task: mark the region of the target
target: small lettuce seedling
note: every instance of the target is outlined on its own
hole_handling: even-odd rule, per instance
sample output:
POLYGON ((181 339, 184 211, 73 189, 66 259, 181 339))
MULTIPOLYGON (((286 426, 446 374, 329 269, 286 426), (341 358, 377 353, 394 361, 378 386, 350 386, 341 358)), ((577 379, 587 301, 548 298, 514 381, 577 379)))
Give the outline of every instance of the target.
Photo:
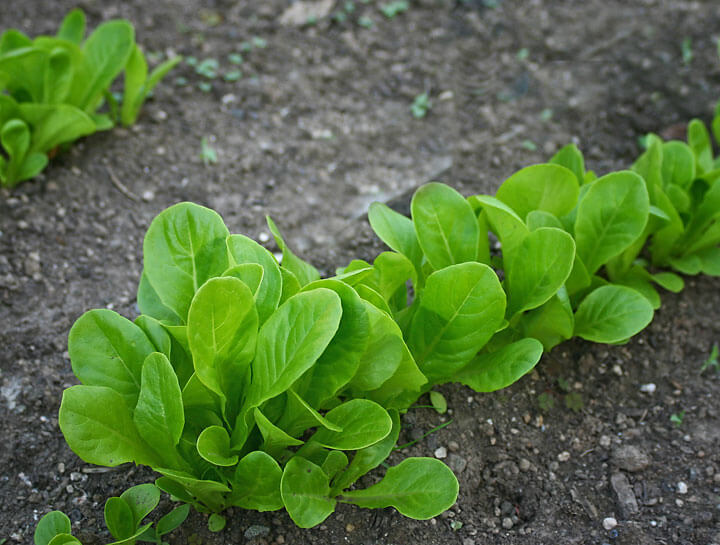
MULTIPOLYGON (((161 491, 153 484, 144 484, 131 487, 118 497, 111 497, 106 502, 104 510, 105 523, 112 536, 118 540, 108 545, 133 545, 138 541, 154 543, 158 545, 167 545, 162 537, 179 527, 187 518, 189 511, 189 505, 179 506, 160 518, 154 526, 152 522, 142 524, 146 517, 158 506, 161 491)), ((34 534, 34 545, 82 545, 80 541, 72 535, 70 520, 62 511, 53 511, 40 518, 34 534)))
POLYGON ((0 156, 0 184, 9 187, 35 176, 45 168, 49 157, 57 148, 97 131, 111 129, 119 116, 125 125, 133 123, 148 93, 180 59, 172 59, 160 65, 147 78, 147 65, 141 51, 135 43, 134 28, 128 21, 118 20, 103 23, 85 40, 86 21, 83 11, 75 9, 66 16, 56 36, 39 36, 33 40, 13 28, 0 35, 0 142, 2 149, 0 156), (125 89, 121 113, 116 115, 117 105, 110 92, 111 84, 125 70, 125 89), (99 112, 106 100, 110 106, 110 113, 99 112))
POLYGON ((243 235, 231 235, 219 215, 209 209, 183 202, 162 212, 150 225, 144 241, 144 269, 138 291, 138 306, 143 314, 132 322, 109 310, 92 310, 80 317, 69 332, 69 350, 74 372, 83 384, 64 391, 58 422, 69 445, 85 461, 110 467, 129 462, 148 465, 162 475, 155 485, 200 511, 218 514, 230 506, 263 511, 285 509, 300 527, 316 526, 333 512, 338 501, 368 507, 393 507, 407 516, 424 519, 441 513, 456 501, 458 484, 450 469, 436 459, 409 459, 389 469, 383 481, 365 490, 348 490, 360 477, 380 465, 391 452, 399 436, 399 411, 419 396, 426 382, 392 318, 359 295, 354 287, 373 270, 362 268, 328 279, 292 252, 271 219, 267 222, 282 252, 281 265, 267 249, 243 235))

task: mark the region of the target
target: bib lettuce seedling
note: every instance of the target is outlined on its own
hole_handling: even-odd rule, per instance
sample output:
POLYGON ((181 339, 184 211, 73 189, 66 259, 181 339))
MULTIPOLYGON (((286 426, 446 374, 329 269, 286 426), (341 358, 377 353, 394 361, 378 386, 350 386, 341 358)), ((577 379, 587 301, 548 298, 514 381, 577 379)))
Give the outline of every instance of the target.
POLYGON ((176 57, 160 65, 148 76, 145 58, 135 42, 134 29, 129 22, 122 20, 109 21, 101 25, 85 40, 85 16, 81 10, 75 9, 66 16, 56 36, 40 36, 33 40, 13 28, 0 35, 0 141, 4 155, 0 155, 0 184, 11 188, 21 181, 34 177, 47 165, 48 155, 57 148, 96 131, 109 129, 120 119, 126 126, 134 122, 143 103, 153 88, 180 59, 176 57), (111 83, 125 71, 125 89, 121 111, 116 114, 116 103, 110 92, 111 83), (106 100, 110 106, 110 113, 99 113, 106 100))
POLYGON ((266 511, 285 508, 299 527, 319 525, 341 501, 369 507, 393 506, 410 517, 429 519, 451 506, 457 495, 457 481, 448 467, 432 459, 414 459, 389 469, 384 480, 364 492, 347 489, 364 474, 381 464, 394 448, 399 432, 399 411, 420 394, 425 381, 392 318, 361 297, 353 286, 372 270, 368 268, 321 280, 316 269, 293 253, 270 218, 267 222, 283 254, 281 265, 264 247, 242 235, 232 235, 216 212, 186 202, 169 208, 152 221, 144 241, 144 269, 138 292, 138 306, 143 313, 134 323, 109 310, 91 310, 79 318, 69 333, 69 349, 73 370, 82 384, 64 391, 59 424, 71 448, 87 462, 110 466, 128 462, 148 465, 161 474, 156 486, 203 512, 219 513, 230 506, 266 511))

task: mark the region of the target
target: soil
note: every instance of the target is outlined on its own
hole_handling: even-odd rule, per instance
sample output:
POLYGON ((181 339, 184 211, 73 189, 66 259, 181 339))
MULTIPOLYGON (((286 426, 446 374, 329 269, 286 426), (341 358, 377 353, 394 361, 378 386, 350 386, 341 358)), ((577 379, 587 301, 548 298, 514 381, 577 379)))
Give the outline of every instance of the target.
MULTIPOLYGON (((144 49, 220 60, 222 73, 235 68, 226 58, 255 36, 262 39, 244 57, 239 81, 214 80, 208 93, 197 88, 204 79, 185 63, 159 86, 134 127, 91 136, 57 157, 40 177, 0 196, 0 542, 30 544, 37 519, 52 508, 68 512, 78 536, 89 545, 111 541, 101 520, 105 498, 153 477, 146 468, 90 468, 68 449, 56 425, 61 390, 75 383, 67 355, 67 331, 83 311, 105 306, 133 318, 144 231, 157 212, 180 200, 192 200, 219 210, 232 231, 267 240, 264 214, 272 214, 294 249, 328 274, 354 257, 370 259, 382 249, 363 218, 370 201, 382 200, 404 208, 414 187, 432 179, 446 180, 465 194, 492 193, 509 174, 523 166, 545 160, 565 143, 576 141, 597 173, 628 166, 638 153, 637 137, 649 131, 681 134, 677 125, 697 116, 708 121, 720 92, 720 68, 715 41, 720 12, 717 2, 668 0, 518 0, 412 1, 408 11, 387 19, 374 1, 356 1, 345 23, 325 19, 299 28, 280 24, 288 1, 172 0, 23 0, 0 10, 0 29, 16 27, 32 35, 54 32, 64 14, 77 4, 87 11, 90 26, 119 15, 133 21, 144 49), (421 92, 428 92, 433 106, 425 118, 415 120, 408 107, 421 92), (205 166, 200 158, 202 137, 218 152, 219 163, 205 166), (689 37, 693 59, 683 62, 681 43, 689 37), (358 24, 361 16, 373 19, 370 29, 358 24)), ((235 510, 222 534, 209 533, 204 517, 194 513, 169 543, 426 544, 720 544, 720 374, 699 370, 714 343, 720 341, 720 279, 688 278, 682 295, 665 294, 652 325, 625 346, 612 347, 572 341, 557 348, 517 385, 492 395, 479 395, 455 384, 441 388, 452 410, 446 415, 415 408, 404 417, 403 443, 413 440, 452 417, 453 423, 393 455, 392 464, 409 455, 441 455, 456 470, 462 490, 453 509, 431 521, 406 520, 393 510, 367 511, 344 505, 315 530, 298 530, 284 512, 262 514, 235 510), (618 527, 605 530, 603 519, 615 517, 618 527)))

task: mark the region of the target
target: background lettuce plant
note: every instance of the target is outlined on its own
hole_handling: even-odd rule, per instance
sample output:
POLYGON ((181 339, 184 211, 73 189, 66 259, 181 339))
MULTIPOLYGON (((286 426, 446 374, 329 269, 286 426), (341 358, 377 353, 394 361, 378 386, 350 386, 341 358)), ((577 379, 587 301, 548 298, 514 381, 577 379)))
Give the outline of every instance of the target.
POLYGON ((56 36, 42 36, 32 39, 15 29, 6 30, 0 37, 0 145, 0 185, 12 187, 21 181, 34 177, 46 167, 49 155, 60 146, 97 131, 111 129, 118 120, 125 125, 133 124, 144 101, 153 88, 181 58, 177 57, 161 64, 148 76, 147 64, 141 50, 135 43, 134 28, 128 21, 116 20, 103 23, 85 40, 85 15, 79 8, 66 15, 56 36), (110 91, 114 81, 124 71, 124 91, 120 111, 110 91), (110 111, 105 113, 99 111, 106 101, 110 104, 110 111))
POLYGON ((73 371, 82 384, 64 391, 59 417, 60 427, 70 447, 87 462, 109 466, 130 462, 150 466, 162 475, 155 485, 201 512, 219 513, 230 506, 266 511, 285 509, 300 527, 316 526, 332 513, 338 501, 373 508, 392 506, 406 516, 427 520, 455 503, 459 483, 444 463, 430 458, 412 458, 388 469, 380 483, 363 490, 350 489, 359 478, 379 465, 390 455, 400 432, 398 411, 419 395, 425 381, 392 318, 361 297, 353 286, 374 272, 370 266, 322 280, 316 270, 291 252, 271 219, 267 221, 283 253, 282 265, 261 245, 242 235, 231 235, 215 211, 184 202, 166 210, 153 220, 144 241, 144 269, 137 296, 142 315, 132 322, 109 310, 90 310, 76 321, 68 338, 73 371))

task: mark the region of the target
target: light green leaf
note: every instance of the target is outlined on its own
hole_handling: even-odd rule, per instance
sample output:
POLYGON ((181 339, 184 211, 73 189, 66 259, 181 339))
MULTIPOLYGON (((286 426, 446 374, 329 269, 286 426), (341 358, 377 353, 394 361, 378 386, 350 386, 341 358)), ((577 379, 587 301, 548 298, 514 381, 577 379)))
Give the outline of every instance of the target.
POLYGON ((156 532, 158 537, 162 536, 171 532, 181 525, 186 519, 189 513, 190 508, 190 504, 184 504, 174 509, 162 517, 158 521, 156 525, 156 532))
POLYGON ((342 493, 340 501, 368 508, 378 508, 393 507, 405 516, 422 520, 426 520, 438 515, 452 506, 457 498, 459 486, 457 480, 451 470, 444 464, 438 460, 430 458, 410 458, 389 469, 381 482, 366 489, 349 491, 342 493))
MULTIPOLYGON (((524 336, 539 340, 543 345, 545 351, 549 351, 555 346, 563 341, 572 338, 574 330, 574 315, 568 297, 567 290, 561 288, 552 298, 540 307, 524 314, 516 327, 524 336)), ((587 286, 591 285, 588 278, 587 286)))
POLYGON ((548 162, 549 163, 565 167, 574 173, 578 181, 578 185, 583 185, 585 181, 585 167, 584 158, 582 153, 575 144, 568 144, 559 150, 548 162))
POLYGON ((63 20, 57 34, 58 38, 69 41, 77 45, 81 44, 85 35, 86 19, 83 10, 79 8, 75 8, 68 13, 63 20))
POLYGON ((20 111, 26 121, 34 127, 31 151, 46 153, 63 143, 70 142, 96 131, 95 124, 87 114, 73 106, 65 104, 20 104, 20 111))
POLYGON ((329 479, 320 467, 301 457, 295 456, 286 464, 281 481, 281 493, 283 502, 288 513, 295 523, 302 528, 309 528, 317 525, 324 521, 335 509, 336 502, 334 498, 329 497, 330 492, 329 479))
POLYGON ((59 416, 59 426, 70 448, 81 458, 89 463, 112 467, 128 462, 152 466, 158 466, 157 456, 139 435, 133 422, 131 412, 120 394, 109 388, 100 386, 81 386, 67 388, 63 393, 59 416))
POLYGON ((180 203, 166 209, 154 218, 146 234, 143 247, 145 276, 163 304, 185 321, 195 292, 210 278, 222 275, 228 267, 228 262, 225 241, 229 233, 220 216, 211 210, 192 203, 180 203))
POLYGON ((70 331, 68 342, 68 351, 71 359, 73 372, 83 384, 93 386, 105 386, 114 390, 120 394, 128 407, 135 408, 140 391, 142 367, 146 357, 155 350, 142 329, 113 311, 102 309, 96 309, 85 313, 76 321, 70 331))
POLYGON ((177 377, 167 357, 163 354, 155 352, 151 354, 146 358, 142 368, 142 379, 140 393, 137 404, 133 413, 133 420, 139 434, 167 463, 178 464, 182 465, 175 448, 180 439, 185 422, 182 395, 177 377))
POLYGON ((105 523, 112 536, 118 540, 125 540, 133 535, 136 529, 136 526, 132 509, 124 499, 119 497, 111 497, 105 502, 104 513, 105 523))
POLYGON ((436 270, 455 264, 476 261, 478 257, 479 227, 474 212, 466 199, 456 191, 448 186, 438 183, 429 183, 416 190, 411 203, 412 219, 418 242, 431 266, 436 270))
POLYGON ((280 491, 280 487, 283 471, 275 460, 265 452, 259 451, 253 451, 242 458, 236 468, 232 481, 233 494, 230 501, 232 505, 246 509, 251 509, 263 512, 277 510, 283 508, 283 503, 280 491))
POLYGON ((692 119, 688 125, 688 144, 692 151, 695 158, 696 174, 698 176, 713 170, 713 151, 709 133, 704 123, 698 119, 692 119))
POLYGON ((526 218, 527 214, 533 210, 542 210, 553 214, 558 217, 568 214, 576 205, 579 193, 579 183, 575 174, 563 166, 552 164, 541 164, 524 168, 514 174, 501 185, 496 194, 497 199, 503 202, 513 209, 521 219, 526 218))
POLYGON ((572 237, 564 231, 554 228, 543 227, 529 233, 511 255, 505 255, 508 295, 508 303, 507 316, 511 317, 518 313, 538 307, 551 298, 565 283, 573 267, 575 255, 575 244, 572 237))
POLYGON ((232 277, 212 278, 204 283, 196 293, 192 301, 188 315, 188 339, 197 377, 213 392, 232 401, 231 405, 236 404, 242 392, 247 371, 254 356, 258 332, 258 316, 251 291, 242 281, 232 277))
POLYGON ((371 226, 379 238, 393 250, 405 256, 414 266, 418 275, 422 272, 422 253, 412 221, 382 203, 375 202, 370 205, 368 212, 368 218, 371 226))
POLYGON ((529 212, 526 218, 526 223, 529 230, 534 231, 540 228, 546 227, 550 227, 564 230, 564 227, 561 221, 551 213, 540 210, 534 210, 529 212))
POLYGON ((520 242, 529 232, 523 220, 508 205, 494 197, 482 195, 477 195, 469 198, 470 204, 475 208, 482 210, 482 215, 486 217, 493 232, 497 235, 501 242, 504 253, 512 253, 516 247, 520 242))
POLYGON ((315 427, 323 427, 335 431, 342 431, 343 428, 329 421, 314 409, 291 388, 287 392, 287 398, 284 412, 277 423, 278 427, 286 431, 289 436, 297 436, 307 429, 315 427))
POLYGON ((210 426, 204 430, 199 436, 197 440, 197 450, 201 457, 212 464, 219 466, 234 466, 238 461, 238 456, 231 453, 230 446, 230 438, 226 429, 221 426, 210 426))
POLYGON ((124 85, 123 97, 120 118, 124 126, 132 125, 137 117, 140 108, 145 98, 145 91, 144 86, 147 78, 148 68, 145 56, 140 48, 135 44, 125 66, 124 85))
POLYGON ((645 183, 639 175, 630 171, 621 171, 606 175, 593 182, 579 205, 574 229, 577 253, 591 275, 610 259, 618 255, 635 241, 642 234, 648 220, 649 208, 649 200, 645 183))
POLYGON ((586 297, 579 305, 575 318, 575 335, 594 342, 609 344, 625 340, 633 336, 649 324, 652 319, 653 311, 651 304, 646 298, 633 289, 623 286, 608 285, 597 288, 586 297))
POLYGON ((325 416, 328 421, 342 427, 342 431, 336 431, 321 427, 310 440, 327 448, 338 450, 356 450, 364 448, 379 442, 389 434, 392 428, 392 420, 386 410, 376 403, 365 399, 352 399, 329 411, 325 416))
POLYGON ((526 338, 505 346, 494 352, 480 354, 453 376, 453 380, 468 386, 477 392, 492 392, 509 386, 533 369, 542 356, 544 346, 538 340, 531 338, 526 338))
POLYGON ((268 226, 278 246, 282 252, 282 267, 290 271, 297 279, 301 287, 320 278, 319 272, 310 264, 295 255, 289 248, 285 242, 278 228, 270 217, 266 216, 268 226))
POLYGON ((485 344, 496 331, 503 319, 505 311, 505 294, 497 277, 490 267, 479 263, 465 263, 447 267, 428 276, 425 291, 421 295, 420 305, 411 323, 408 345, 419 367, 431 383, 444 380, 472 358, 485 344))
POLYGON ((63 533, 57 535, 50 541, 48 545, 82 545, 80 541, 72 535, 63 533))
POLYGON ((254 410, 254 419, 263 438, 262 450, 266 452, 273 457, 280 458, 284 450, 289 447, 302 445, 304 442, 291 436, 283 430, 274 424, 256 407, 254 410))
POLYGON ((128 505, 133 515, 134 526, 133 531, 139 526, 144 518, 157 507, 161 496, 160 491, 154 484, 147 483, 145 484, 137 485, 130 488, 123 492, 120 496, 128 505))
POLYGON ((40 519, 34 533, 34 545, 49 545, 50 541, 58 534, 71 534, 71 521, 63 512, 55 510, 48 513, 40 519))
POLYGON ((662 173, 664 185, 674 184, 682 188, 687 188, 694 179, 696 175, 695 164, 695 158, 692 150, 687 144, 677 141, 671 141, 663 144, 662 157, 662 173))

